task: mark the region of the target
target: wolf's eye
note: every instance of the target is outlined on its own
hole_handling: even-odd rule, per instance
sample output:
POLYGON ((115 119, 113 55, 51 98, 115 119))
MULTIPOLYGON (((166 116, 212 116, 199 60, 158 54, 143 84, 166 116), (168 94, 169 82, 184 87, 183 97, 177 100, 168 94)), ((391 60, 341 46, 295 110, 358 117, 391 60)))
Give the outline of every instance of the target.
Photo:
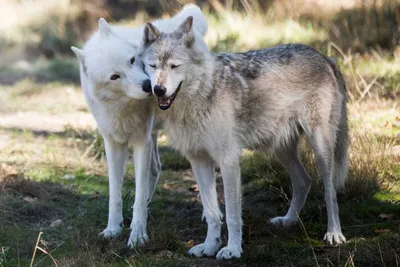
POLYGON ((171 67, 171 69, 175 69, 179 67, 181 65, 176 65, 172 64, 171 67))
POLYGON ((135 57, 133 57, 130 59, 130 63, 133 64, 134 64, 135 60, 135 57))
POLYGON ((109 78, 112 80, 116 80, 120 78, 120 75, 116 74, 114 74, 109 78))
POLYGON ((154 69, 156 68, 156 65, 150 65, 148 66, 154 69))

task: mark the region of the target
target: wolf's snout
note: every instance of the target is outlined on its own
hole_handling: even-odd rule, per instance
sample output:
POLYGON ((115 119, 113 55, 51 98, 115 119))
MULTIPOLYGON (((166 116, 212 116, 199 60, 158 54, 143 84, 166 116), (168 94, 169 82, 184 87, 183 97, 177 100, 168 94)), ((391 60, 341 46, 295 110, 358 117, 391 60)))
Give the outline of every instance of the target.
POLYGON ((152 91, 151 85, 151 81, 148 79, 146 80, 142 83, 142 87, 143 91, 147 93, 151 93, 152 91))
POLYGON ((158 85, 155 85, 154 90, 154 94, 158 96, 159 97, 164 96, 166 93, 166 88, 162 86, 158 85))

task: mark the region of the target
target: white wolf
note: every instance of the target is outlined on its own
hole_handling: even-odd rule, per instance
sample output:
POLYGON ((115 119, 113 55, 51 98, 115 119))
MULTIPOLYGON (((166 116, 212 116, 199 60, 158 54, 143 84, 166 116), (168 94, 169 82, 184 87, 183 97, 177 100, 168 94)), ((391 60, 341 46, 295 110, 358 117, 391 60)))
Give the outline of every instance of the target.
MULTIPOLYGON (((132 144, 134 149, 134 158, 136 189, 132 223, 128 246, 142 245, 148 238, 146 231, 147 215, 147 207, 151 199, 158 179, 161 166, 157 149, 157 133, 151 134, 154 122, 154 105, 151 104, 152 98, 147 98, 151 93, 150 82, 147 75, 144 71, 142 62, 138 56, 141 47, 143 35, 143 27, 135 29, 119 27, 110 27, 104 19, 99 19, 99 30, 87 41, 82 51, 75 47, 71 48, 79 59, 81 82, 86 100, 90 109, 98 124, 98 128, 104 139, 108 165, 109 181, 109 211, 107 228, 100 234, 107 238, 114 237, 122 231, 122 201, 121 194, 125 164, 128 148, 128 143, 132 144)), ((186 5, 182 11, 172 18, 155 21, 156 25, 166 31, 174 30, 189 15, 196 17, 195 29, 201 36, 207 32, 207 22, 200 9, 194 5, 186 5)))
POLYGON ((158 105, 164 112, 164 128, 171 144, 185 154, 191 164, 198 183, 203 204, 203 212, 208 224, 208 230, 205 242, 192 248, 189 253, 195 256, 214 255, 218 251, 221 241, 221 214, 217 200, 214 163, 218 164, 221 170, 224 187, 228 236, 228 244, 217 253, 217 259, 228 259, 242 256, 242 231, 239 157, 243 148, 267 150, 272 148, 289 173, 292 181, 293 195, 289 210, 285 216, 272 219, 271 223, 288 225, 298 220, 298 215, 305 202, 310 184, 310 179, 298 156, 299 137, 306 136, 315 153, 325 187, 325 198, 328 215, 328 229, 324 239, 331 244, 340 244, 345 241, 340 226, 335 188, 343 187, 347 171, 347 121, 345 95, 345 85, 339 70, 332 60, 322 55, 310 47, 298 44, 281 45, 273 48, 239 53, 226 53, 210 54, 202 38, 193 34, 192 25, 194 17, 189 17, 176 31, 168 34, 159 30, 149 22, 144 31, 144 50, 141 54, 145 65, 146 72, 150 75, 154 93, 158 96, 158 105))

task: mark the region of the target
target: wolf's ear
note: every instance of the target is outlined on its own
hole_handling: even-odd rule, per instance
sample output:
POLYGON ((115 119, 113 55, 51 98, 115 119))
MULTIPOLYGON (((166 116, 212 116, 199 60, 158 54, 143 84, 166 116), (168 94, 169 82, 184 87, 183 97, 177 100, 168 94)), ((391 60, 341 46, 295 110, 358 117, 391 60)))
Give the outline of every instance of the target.
POLYGON ((183 23, 179 26, 180 31, 181 31, 185 34, 187 34, 191 32, 192 30, 193 20, 193 16, 188 16, 190 17, 187 17, 183 23))
POLYGON ((179 29, 183 34, 183 38, 184 44, 188 47, 190 47, 193 43, 194 39, 194 35, 192 30, 193 20, 193 16, 189 16, 179 27, 179 29))
POLYGON ((84 62, 84 55, 83 50, 77 48, 73 46, 71 46, 71 50, 74 52, 78 59, 81 65, 82 64, 83 66, 84 62))
POLYGON ((100 18, 98 22, 99 31, 101 36, 103 37, 107 37, 111 32, 112 31, 111 28, 104 18, 100 18))
POLYGON ((160 32, 154 25, 149 22, 147 22, 144 29, 144 44, 150 44, 152 43, 159 38, 160 34, 160 32))

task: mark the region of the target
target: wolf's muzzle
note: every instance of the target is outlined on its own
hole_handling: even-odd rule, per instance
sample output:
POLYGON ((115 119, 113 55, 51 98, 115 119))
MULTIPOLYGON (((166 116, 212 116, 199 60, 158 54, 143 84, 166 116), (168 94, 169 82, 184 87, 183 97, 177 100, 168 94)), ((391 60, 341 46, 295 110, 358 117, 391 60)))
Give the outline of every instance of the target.
POLYGON ((142 88, 144 92, 152 94, 151 81, 148 79, 146 80, 142 83, 142 88))
POLYGON ((155 84, 154 90, 154 94, 158 96, 159 97, 164 96, 166 93, 166 88, 162 86, 156 85, 155 84))

